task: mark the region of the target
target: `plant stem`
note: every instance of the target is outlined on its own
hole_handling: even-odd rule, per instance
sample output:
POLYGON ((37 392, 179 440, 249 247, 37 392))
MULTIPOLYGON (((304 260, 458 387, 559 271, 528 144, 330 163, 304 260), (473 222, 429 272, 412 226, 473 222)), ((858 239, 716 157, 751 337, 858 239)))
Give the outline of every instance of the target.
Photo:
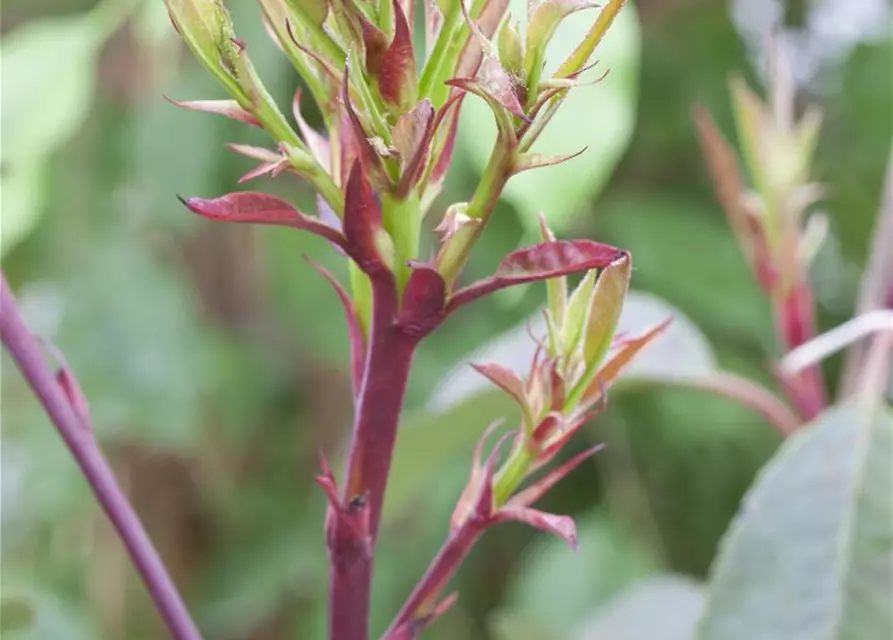
POLYGON ((62 437, 91 487, 98 501, 118 533, 146 586, 172 637, 178 640, 198 640, 202 637, 190 616, 174 584, 136 514, 119 486, 111 469, 96 442, 90 427, 75 410, 46 362, 40 344, 27 328, 4 276, 0 272, 0 338, 62 437))
MULTIPOLYGON (((774 307, 777 328, 785 348, 785 353, 793 350, 815 337, 816 333, 814 307, 811 290, 808 282, 801 276, 785 297, 775 300, 774 307)), ((791 401, 797 408, 801 416, 807 421, 811 420, 824 410, 827 400, 821 368, 816 364, 790 376, 783 376, 782 382, 791 401)))
POLYGON ((457 530, 452 532, 436 556, 383 637, 387 640, 402 626, 417 620, 423 622, 428 609, 433 608, 441 592, 485 530, 487 524, 470 518, 457 530))
POLYGON ((341 495, 341 508, 350 509, 352 504, 368 508, 368 528, 344 528, 344 536, 356 536, 356 540, 340 540, 338 545, 329 544, 331 565, 329 611, 329 637, 333 640, 365 640, 368 636, 368 623, 371 592, 372 565, 386 486, 395 444, 399 419, 417 339, 402 332, 395 324, 398 307, 396 287, 393 277, 372 277, 372 320, 369 332, 366 366, 360 391, 357 397, 353 430, 348 457, 347 472, 341 495))
POLYGON ((461 228, 447 241, 438 257, 438 269, 448 286, 452 286, 470 256, 471 250, 483 231, 509 177, 508 169, 514 153, 497 143, 476 190, 465 212, 468 217, 475 220, 475 224, 469 224, 461 228))

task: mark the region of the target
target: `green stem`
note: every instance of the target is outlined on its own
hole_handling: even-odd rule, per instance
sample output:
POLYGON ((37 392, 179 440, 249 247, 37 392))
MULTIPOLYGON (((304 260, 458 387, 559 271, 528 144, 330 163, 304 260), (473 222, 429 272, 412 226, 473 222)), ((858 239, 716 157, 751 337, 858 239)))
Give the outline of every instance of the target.
POLYGON ((419 250, 419 240, 421 225, 421 213, 420 202, 418 194, 413 192, 404 199, 397 199, 392 195, 386 194, 382 196, 382 219, 384 228, 389 234, 394 244, 395 252, 395 271, 399 291, 403 290, 411 271, 407 265, 408 261, 418 258, 419 250))
POLYGON ((497 508, 503 505, 514 493, 527 475, 536 457, 529 450, 524 441, 520 440, 513 449, 508 460, 499 470, 494 481, 494 501, 497 508))
POLYGON ((508 169, 513 157, 512 152, 497 144, 470 203, 466 210, 466 215, 478 221, 464 226, 457 231, 447 243, 438 258, 438 269, 449 287, 453 284, 466 263, 473 247, 483 230, 508 179, 508 169))

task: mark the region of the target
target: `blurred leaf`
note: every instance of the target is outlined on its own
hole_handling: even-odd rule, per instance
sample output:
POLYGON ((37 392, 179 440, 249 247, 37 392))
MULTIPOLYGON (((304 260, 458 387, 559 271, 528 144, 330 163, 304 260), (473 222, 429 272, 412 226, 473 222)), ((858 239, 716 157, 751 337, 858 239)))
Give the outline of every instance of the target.
MULTIPOLYGON (((468 366, 468 362, 496 362, 525 375, 536 347, 529 334, 546 335, 543 317, 538 315, 500 336, 461 361, 435 390, 425 409, 405 418, 398 439, 387 502, 389 515, 396 516, 423 487, 420 482, 453 456, 464 453, 469 455, 480 434, 493 421, 504 418, 509 426, 517 419, 517 408, 508 396, 468 366)), ((663 336, 644 349, 618 383, 617 390, 638 379, 650 381, 709 375, 716 367, 711 347, 692 323, 681 314, 656 297, 634 291, 629 293, 618 326, 618 332, 638 333, 672 316, 674 320, 663 336)))
POLYGON ((506 600, 508 610, 521 612, 539 625, 551 631, 550 637, 562 637, 572 630, 588 613, 637 580, 655 573, 659 568, 659 563, 645 544, 638 542, 629 530, 601 512, 592 512, 578 519, 579 553, 572 553, 562 540, 545 536, 537 538, 517 579, 510 587, 506 600))
POLYGON ((666 575, 648 579, 635 584, 612 600, 584 622, 572 635, 573 640, 690 640, 694 637, 695 626, 703 608, 703 595, 700 584, 690 579, 674 575, 666 575))
POLYGON ((136 236, 112 234, 113 238, 95 238, 89 254, 81 259, 78 271, 65 276, 60 283, 34 282, 18 292, 23 309, 34 331, 52 340, 67 357, 89 400, 96 430, 102 436, 137 437, 140 441, 158 445, 185 446, 194 442, 201 429, 203 393, 214 383, 215 369, 212 365, 213 334, 200 325, 196 307, 180 274, 152 258, 145 248, 134 244, 136 236))
POLYGON ((655 292, 688 315, 709 335, 735 334, 759 341, 768 349, 772 347, 774 332, 768 303, 752 278, 740 249, 726 224, 720 206, 680 198, 667 193, 648 196, 628 195, 606 202, 600 210, 601 238, 632 252, 635 267, 633 281, 638 288, 655 292))
POLYGON ((85 640, 98 637, 95 629, 92 629, 81 609, 61 600, 58 596, 37 586, 25 586, 24 575, 10 575, 8 571, 4 571, 4 594, 0 611, 0 630, 4 639, 11 640, 85 640))
MULTIPOLYGON (((599 60, 599 67, 584 74, 583 79, 596 78, 608 68, 610 72, 603 82, 574 89, 533 147, 534 152, 546 154, 568 154, 588 146, 588 150, 581 156, 561 165, 537 169, 513 178, 506 187, 505 196, 517 209, 529 238, 538 237, 538 213, 544 213, 550 225, 558 234, 568 229, 573 217, 585 209, 588 202, 603 189, 630 138, 635 119, 640 36, 637 16, 632 4, 628 2, 592 58, 599 60)), ((493 117, 485 102, 469 98, 463 104, 458 141, 459 147, 470 163, 481 172, 489 159, 496 133, 493 117)), ((552 72, 583 38, 597 15, 596 10, 579 12, 564 19, 547 50, 547 74, 552 72)), ((510 10, 515 18, 523 21, 527 13, 523 0, 510 0, 510 10)))
POLYGON ((95 88, 95 67, 102 44, 119 23, 131 3, 107 0, 88 13, 72 16, 45 18, 28 22, 5 37, 0 52, 5 92, 2 113, 2 185, 4 220, 2 227, 2 253, 6 253, 27 235, 38 221, 45 191, 43 166, 51 152, 66 141, 76 132, 88 115, 95 88))
POLYGON ((893 469, 893 415, 887 407, 867 406, 854 401, 832 408, 788 440, 755 482, 726 538, 714 566, 706 611, 697 636, 703 640, 748 638, 796 640, 800 638, 869 639, 893 637, 893 490, 890 480, 893 469))

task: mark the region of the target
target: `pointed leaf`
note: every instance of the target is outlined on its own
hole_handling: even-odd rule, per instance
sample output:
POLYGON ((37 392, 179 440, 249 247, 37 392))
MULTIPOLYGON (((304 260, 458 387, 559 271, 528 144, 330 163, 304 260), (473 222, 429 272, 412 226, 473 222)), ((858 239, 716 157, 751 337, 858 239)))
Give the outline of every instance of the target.
POLYGON ((373 275, 389 272, 388 268, 379 251, 378 236, 381 226, 381 211, 375 200, 361 163, 357 160, 351 169, 345 191, 345 208, 343 220, 343 226, 346 239, 346 249, 363 272, 373 275))
POLYGON ((465 79, 461 78, 449 81, 448 84, 476 94, 486 99, 490 105, 495 104, 528 123, 530 119, 525 115, 519 94, 522 90, 494 56, 485 55, 479 69, 477 79, 465 79))
POLYGON ((379 75, 379 90, 382 98, 399 112, 403 112, 409 109, 416 101, 417 89, 417 76, 412 39, 412 33, 402 6, 398 0, 393 0, 394 7, 395 27, 394 37, 390 45, 383 55, 379 75))
POLYGON ((593 292, 598 274, 597 270, 590 270, 578 284, 567 303, 566 313, 560 332, 560 347, 566 357, 574 354, 584 333, 584 327, 588 324, 588 320, 592 303, 593 292))
POLYGON ((282 159, 281 153, 273 150, 255 146, 239 144, 228 143, 227 147, 239 154, 262 162, 269 163, 276 162, 282 159))
POLYGON ((525 171, 542 167, 555 166, 573 159, 583 154, 589 147, 585 147, 580 150, 571 154, 557 155, 553 155, 534 153, 524 153, 516 160, 512 166, 512 176, 525 171))
POLYGON ((627 253, 612 246, 587 240, 566 241, 560 240, 535 245, 512 253, 501 262, 495 275, 464 288, 455 293, 448 305, 448 312, 491 292, 511 286, 565 275, 585 270, 605 267, 627 253))
POLYGON ((293 116, 303 139, 308 149, 313 157, 327 172, 331 172, 331 154, 329 142, 326 138, 315 130, 306 122, 301 113, 300 104, 302 94, 300 86, 295 92, 293 99, 292 106, 293 116))
POLYGON ((427 334, 437 326, 443 317, 446 297, 446 285, 444 280, 433 266, 422 264, 412 264, 413 270, 409 277, 404 291, 401 309, 398 320, 398 324, 403 331, 411 335, 419 337, 427 334))
POLYGON ((526 40, 526 51, 524 63, 525 71, 529 77, 539 77, 546 49, 560 23, 568 16, 578 11, 598 6, 588 0, 545 0, 537 5, 529 17, 526 40))
POLYGON ((319 455, 320 461, 320 473, 316 478, 316 482, 322 489, 326 496, 331 507, 338 508, 340 504, 340 501, 337 483, 331 468, 325 456, 320 451, 319 455))
POLYGON ((888 407, 865 398, 836 406, 786 440, 780 450, 760 474, 744 501, 744 506, 722 544, 710 580, 706 610, 697 633, 698 640, 758 638, 762 640, 803 640, 823 637, 828 640, 893 638, 893 618, 889 604, 893 601, 893 483, 893 416, 888 407))
POLYGON ((576 551, 578 550, 576 526, 572 517, 556 515, 530 508, 506 506, 499 510, 495 517, 496 522, 515 521, 520 522, 555 535, 563 539, 576 551))
POLYGON ((519 32, 518 22, 510 19, 504 22, 497 41, 497 47, 499 59, 502 65, 508 72, 516 77, 520 80, 524 79, 523 63, 524 53, 524 47, 519 32))
POLYGON ((325 268, 307 258, 308 263, 330 283, 338 296, 344 310, 348 329, 348 334, 351 350, 351 368, 353 392, 355 397, 359 394, 365 365, 366 343, 364 333, 351 297, 337 279, 325 268))
POLYGON ((341 101, 346 114, 348 127, 342 129, 342 136, 349 136, 350 143, 347 139, 342 141, 343 153, 360 159, 371 180, 375 182, 377 186, 384 186, 389 182, 379 155, 371 143, 350 101, 349 94, 349 79, 350 61, 348 61, 344 74, 341 92, 341 101))
POLYGON ((167 98, 168 101, 177 106, 192 110, 221 115, 228 118, 239 121, 254 127, 261 127, 260 122, 256 118, 243 108, 234 100, 208 100, 186 101, 177 101, 167 98))
POLYGON ((628 289, 631 272, 631 258, 629 253, 625 253, 622 257, 604 269, 598 278, 592 298, 585 338, 584 357, 588 370, 598 367, 611 345, 628 289))
POLYGON ((601 397, 603 390, 608 388, 632 362, 636 355, 656 338, 661 335, 673 319, 668 319, 637 337, 624 341, 615 354, 608 359, 606 363, 602 365, 595 377, 584 392, 581 400, 587 404, 594 403, 601 397))
POLYGON ((404 197, 421 178, 425 170, 429 155, 430 144, 435 130, 435 111, 433 105, 429 100, 425 99, 418 104, 410 111, 400 116, 395 124, 393 132, 392 143, 401 157, 401 163, 403 174, 397 190, 398 197, 404 197))
POLYGON ((496 363, 490 363, 480 364, 472 363, 471 366, 478 372, 504 391, 516 401, 520 406, 525 407, 527 403, 524 381, 512 370, 496 363))
POLYGON ((474 37, 468 39, 462 51, 455 73, 456 77, 474 77, 478 72, 485 49, 492 49, 492 45, 488 46, 489 39, 495 34, 496 30, 508 11, 509 0, 487 0, 476 20, 472 21, 468 20, 475 30, 474 37))
POLYGON ((507 506, 513 506, 526 507, 534 504, 539 500, 560 481, 585 461, 604 448, 603 444, 598 444, 576 455, 566 462, 534 482, 522 491, 516 494, 508 501, 507 506))
POLYGON ((336 230, 320 221, 302 213, 286 201, 271 195, 255 192, 238 192, 214 199, 190 198, 181 200, 185 206, 193 212, 207 218, 223 221, 287 226, 308 231, 323 237, 340 246, 345 246, 345 237, 336 230))

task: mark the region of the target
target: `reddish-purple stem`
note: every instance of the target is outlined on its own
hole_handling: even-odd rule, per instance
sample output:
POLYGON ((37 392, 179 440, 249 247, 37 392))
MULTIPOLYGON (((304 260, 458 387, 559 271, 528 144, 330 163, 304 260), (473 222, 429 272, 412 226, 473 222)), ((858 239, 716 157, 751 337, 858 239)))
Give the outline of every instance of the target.
POLYGON ((410 633, 406 637, 416 637, 425 627, 427 610, 432 609, 443 590, 490 523, 486 521, 470 518, 457 530, 452 532, 409 597, 384 636, 386 640, 407 624, 418 625, 414 633, 410 633))
MULTIPOLYGON (((801 277, 786 297, 775 305, 776 324, 786 352, 790 351, 816 336, 815 312, 811 288, 807 280, 801 277)), ((827 400, 823 377, 819 365, 813 365, 794 375, 781 381, 788 396, 805 420, 811 420, 823 411, 827 404, 827 400)))
POLYGON ((119 486, 109 465, 95 441, 92 431, 75 409, 46 362, 40 344, 27 328, 4 275, 0 272, 0 338, 68 447, 91 487, 97 499, 121 538, 174 640, 200 640, 201 636, 189 614, 174 584, 136 514, 119 486))
MULTIPOLYGON (((353 431, 348 455, 347 472, 341 495, 341 507, 349 509, 351 505, 368 509, 368 539, 351 541, 341 536, 336 546, 330 538, 329 549, 331 567, 329 609, 329 637, 333 640, 367 640, 368 630, 372 567, 385 490, 396 440, 398 423, 417 339, 403 332, 396 324, 398 306, 396 289, 392 278, 388 275, 384 277, 373 277, 373 315, 369 335, 365 370, 356 404, 353 431)), ((364 535, 363 530, 344 527, 341 532, 348 536, 355 531, 357 536, 364 535)))

